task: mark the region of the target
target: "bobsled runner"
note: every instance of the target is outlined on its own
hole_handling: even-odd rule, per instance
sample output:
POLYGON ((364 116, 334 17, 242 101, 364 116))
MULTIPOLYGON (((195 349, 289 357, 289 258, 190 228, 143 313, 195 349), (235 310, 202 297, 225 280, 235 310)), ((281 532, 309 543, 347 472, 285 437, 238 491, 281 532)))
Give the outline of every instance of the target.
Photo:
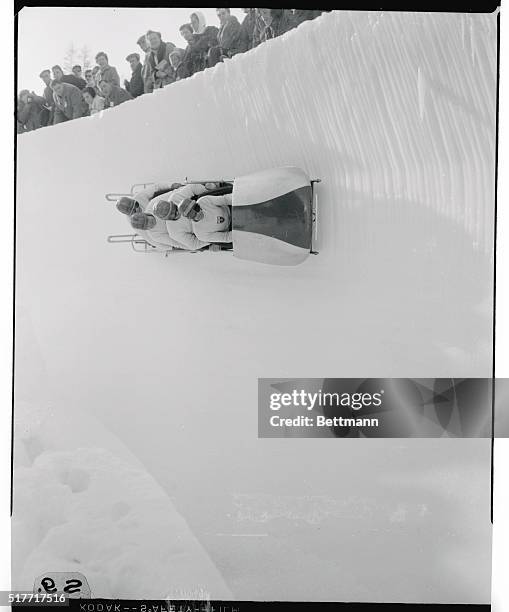
MULTIPOLYGON (((304 171, 296 167, 280 167, 247 174, 231 180, 220 179, 187 181, 182 184, 195 184, 216 183, 232 185, 232 231, 233 247, 222 252, 231 252, 235 258, 268 264, 289 266, 300 264, 311 254, 317 254, 313 247, 317 233, 317 198, 315 186, 321 179, 310 179, 304 171)), ((136 252, 162 252, 166 254, 206 252, 206 250, 194 251, 168 247, 164 248, 153 246, 137 234, 121 234, 108 236, 107 240, 111 243, 129 243, 136 252)), ((129 194, 121 193, 106 193, 106 200, 112 202, 125 195, 135 198, 137 193, 151 184, 134 184, 129 194)))

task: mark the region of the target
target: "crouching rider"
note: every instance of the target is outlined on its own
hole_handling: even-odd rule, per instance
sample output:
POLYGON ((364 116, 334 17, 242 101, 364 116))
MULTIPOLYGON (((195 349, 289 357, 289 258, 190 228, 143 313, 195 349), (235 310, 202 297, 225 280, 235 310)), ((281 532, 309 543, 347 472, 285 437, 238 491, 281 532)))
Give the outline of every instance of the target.
POLYGON ((132 226, 143 239, 153 247, 159 250, 166 250, 171 246, 182 248, 186 248, 178 242, 172 243, 169 238, 164 222, 155 219, 151 213, 155 205, 161 197, 168 197, 172 190, 182 186, 180 183, 156 183, 139 192, 133 197, 124 196, 119 199, 116 204, 117 210, 126 216, 132 226), (133 215, 142 213, 138 218, 133 221, 133 215), (147 213, 152 219, 143 217, 143 213, 147 213))
POLYGON ((155 217, 153 214, 145 212, 137 212, 130 216, 131 226, 141 234, 142 231, 147 237, 147 242, 159 248, 167 249, 170 248, 187 249, 184 245, 171 238, 167 229, 167 223, 155 217))
POLYGON ((200 196, 217 187, 215 183, 193 183, 181 186, 172 191, 167 199, 160 199, 155 205, 153 209, 153 213, 157 218, 166 222, 168 232, 171 238, 182 244, 189 250, 197 250, 209 246, 210 242, 201 240, 195 235, 191 219, 184 216, 180 213, 179 205, 187 199, 195 200, 200 196))
POLYGON ((196 201, 189 199, 182 201, 179 207, 180 214, 191 221, 193 231, 197 238, 202 241, 212 243, 232 243, 231 217, 232 193, 220 195, 205 195, 201 197, 196 201))

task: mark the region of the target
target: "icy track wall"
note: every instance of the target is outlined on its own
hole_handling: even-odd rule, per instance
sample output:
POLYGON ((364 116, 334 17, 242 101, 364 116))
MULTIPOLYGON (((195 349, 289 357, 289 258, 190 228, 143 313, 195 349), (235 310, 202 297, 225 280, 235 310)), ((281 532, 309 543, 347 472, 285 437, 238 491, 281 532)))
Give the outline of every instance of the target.
MULTIPOLYGON (((184 547, 200 560, 185 584, 210 586, 211 596, 223 596, 225 586, 207 567, 207 553, 237 599, 488 602, 490 577, 489 440, 338 440, 257 440, 257 377, 485 376, 491 373, 496 61, 496 15, 334 12, 190 79, 98 115, 20 136, 18 142, 17 243, 17 308, 24 313, 17 326, 16 395, 46 382, 54 408, 18 444, 14 492, 16 587, 27 589, 37 573, 77 568, 105 580, 91 585, 95 595, 144 597, 160 589, 160 559, 151 562, 139 551, 156 537, 150 526, 161 520, 135 486, 129 500, 123 490, 104 501, 100 465, 116 480, 116 448, 127 447, 187 522, 203 548, 184 547), (189 178, 227 178, 276 165, 297 165, 319 179, 319 255, 292 269, 252 264, 214 253, 165 257, 134 254, 127 246, 106 244, 106 235, 131 232, 127 222, 103 199, 106 192, 128 190, 132 183, 189 178), (66 497, 64 521, 80 534, 80 543, 47 520, 54 515, 32 499, 45 499, 41 473, 66 497), (43 369, 32 375, 31 348, 37 344, 43 369), (110 530, 110 522, 119 520, 125 528, 125 542, 110 530), (91 435, 79 433, 85 414, 90 420, 91 435), (92 465, 82 480, 65 475, 92 465), (128 508, 146 529, 133 530, 128 508), (102 539, 86 538, 100 522, 102 539), (118 555, 130 560, 124 565, 111 561, 118 555), (96 513, 93 498, 103 499, 96 513)), ((35 389, 16 411, 16 420, 28 424, 40 400, 35 389)), ((180 557, 164 548, 165 567, 180 567, 180 557)))

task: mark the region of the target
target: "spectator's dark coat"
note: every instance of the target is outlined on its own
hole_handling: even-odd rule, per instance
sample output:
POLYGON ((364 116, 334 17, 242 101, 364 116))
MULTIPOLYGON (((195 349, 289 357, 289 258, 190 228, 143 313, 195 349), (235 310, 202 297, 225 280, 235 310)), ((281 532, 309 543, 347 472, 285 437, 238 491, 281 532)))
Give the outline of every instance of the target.
POLYGON ((64 83, 70 84, 76 87, 81 90, 86 86, 86 84, 85 80, 75 76, 74 74, 66 74, 68 75, 63 75, 63 76, 60 80, 64 83))
POLYGON ((188 69, 187 65, 182 61, 177 67, 175 70, 176 80, 181 80, 189 77, 191 74, 188 69))
POLYGON ((252 49, 260 43, 260 34, 264 26, 260 26, 261 17, 257 13, 256 9, 251 8, 244 18, 241 25, 241 34, 242 46, 247 50, 252 49))
POLYGON ((218 45, 218 28, 214 26, 207 26, 204 15, 199 11, 195 11, 191 16, 191 23, 193 16, 198 20, 198 29, 194 32, 193 41, 190 43, 193 48, 193 52, 195 60, 195 71, 199 71, 205 69, 208 65, 208 55, 211 49, 218 45))
POLYGON ((25 105, 22 101, 18 99, 17 104, 17 110, 16 114, 17 124, 17 132, 18 134, 23 133, 26 131, 23 124, 21 123, 20 118, 22 112, 23 112, 25 105))
POLYGON ((52 106, 53 104, 53 91, 49 85, 47 85, 44 90, 43 95, 43 96, 45 100, 45 104, 48 106, 52 106))
POLYGON ((204 45, 204 39, 200 40, 199 35, 195 34, 194 33, 192 41, 187 44, 182 62, 189 77, 190 76, 206 68, 207 66, 207 53, 201 50, 204 45))
POLYGON ((321 10, 315 10, 295 9, 294 14, 294 21, 296 25, 298 25, 303 22, 307 20, 312 20, 321 15, 323 11, 321 10))
POLYGON ((144 85, 144 93, 151 93, 154 88, 154 81, 150 64, 149 60, 150 56, 150 52, 145 53, 145 57, 142 69, 142 77, 144 85))
POLYGON ((242 33, 241 25, 235 16, 229 16, 225 24, 220 27, 218 35, 218 45, 221 49, 223 54, 230 57, 240 52, 246 51, 248 47, 245 45, 242 33))
POLYGON ((133 99, 133 97, 130 93, 123 89, 113 84, 111 92, 108 96, 105 97, 105 102, 104 107, 107 108, 117 106, 129 100, 133 99))
POLYGON ((154 89, 161 88, 175 81, 175 72, 170 62, 169 57, 170 53, 176 48, 174 44, 170 42, 161 42, 161 43, 157 50, 150 50, 148 61, 150 69, 154 84, 154 89), (157 74, 159 71, 161 74, 157 74))
POLYGON ((279 36, 294 28, 298 25, 292 12, 290 9, 271 9, 272 13, 272 23, 268 26, 266 26, 261 36, 262 42, 279 36))
POLYGON ((213 26, 206 26, 201 34, 196 32, 193 44, 196 52, 201 53, 205 55, 208 53, 209 49, 218 44, 218 37, 219 31, 217 27, 213 26))
POLYGON ((54 115, 54 123, 60 123, 60 122, 78 118, 88 114, 88 106, 83 98, 82 93, 78 88, 68 83, 63 83, 64 90, 62 96, 58 96, 54 91, 55 112, 54 115))
POLYGON ((201 34, 195 33, 191 42, 187 45, 183 62, 190 75, 203 70, 208 67, 208 54, 211 49, 218 45, 218 28, 214 26, 206 26, 201 34))
POLYGON ((49 85, 44 88, 43 96, 45 100, 45 104, 48 108, 47 107, 47 112, 43 114, 43 125, 47 126, 53 124, 54 102, 53 91, 49 85))
POLYGON ((184 49, 178 48, 171 53, 173 58, 176 54, 179 59, 178 65, 174 68, 175 72, 175 76, 176 80, 180 80, 191 76, 188 70, 188 68, 184 62, 185 55, 186 53, 184 49))
POLYGON ((126 89, 131 95, 134 99, 144 93, 144 82, 142 74, 143 68, 141 63, 138 64, 132 73, 130 81, 126 81, 126 89))
POLYGON ((45 99, 39 96, 35 96, 31 95, 28 103, 20 102, 18 106, 18 114, 17 118, 18 124, 18 133, 20 126, 22 127, 21 131, 31 131, 42 127, 41 115, 45 104, 45 99))

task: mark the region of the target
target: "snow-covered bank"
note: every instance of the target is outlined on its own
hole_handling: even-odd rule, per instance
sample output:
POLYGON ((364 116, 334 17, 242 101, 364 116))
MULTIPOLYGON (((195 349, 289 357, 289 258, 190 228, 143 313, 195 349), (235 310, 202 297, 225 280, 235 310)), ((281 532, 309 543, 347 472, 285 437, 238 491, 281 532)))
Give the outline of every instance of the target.
POLYGON ((115 598, 231 598, 231 593, 217 570, 167 495, 128 449, 93 416, 54 401, 56 395, 43 375, 43 363, 29 321, 20 313, 19 323, 30 339, 29 347, 19 346, 28 361, 20 362, 17 368, 31 373, 31 382, 20 390, 15 415, 14 479, 15 483, 12 531, 13 588, 22 591, 32 590, 35 578, 48 572, 77 571, 86 576, 94 597, 115 598))
MULTIPOLYGON (((110 455, 115 434, 170 496, 238 599, 370 599, 382 601, 489 601, 489 442, 484 440, 257 440, 257 377, 489 376, 491 372, 491 330, 496 28, 495 15, 368 13, 330 13, 254 50, 185 81, 96 116, 20 136, 18 150, 17 299, 33 329, 58 414, 82 414, 98 420, 111 437, 90 436, 89 450, 68 454, 78 435, 70 420, 54 419, 52 457, 41 453, 15 477, 15 518, 38 516, 30 502, 44 486, 34 475, 62 463, 83 471, 88 461, 96 463, 89 480, 105 478, 98 465, 120 466, 110 455), (292 270, 261 266, 211 254, 170 257, 135 255, 129 248, 105 243, 106 234, 127 232, 125 222, 103 196, 149 180, 231 177, 250 171, 285 164, 299 166, 319 179, 319 256, 292 270), (341 520, 320 519, 319 526, 304 529, 289 512, 260 528, 235 514, 237 500, 262 500, 281 495, 289 506, 308 496, 335 500, 341 520), (340 503, 346 496, 371 508, 361 519, 340 503), (390 549, 392 563, 382 562, 390 549)), ((64 563, 74 563, 54 537, 36 544, 28 538, 18 566, 25 580, 61 552, 64 563)), ((27 374, 16 383, 20 391, 30 383, 32 340, 22 320, 17 327, 17 368, 27 374)), ((91 500, 103 490, 99 484, 71 494, 54 467, 49 480, 63 498, 91 500)), ((120 493, 101 506, 103 524, 116 526, 110 508, 121 499, 139 516, 140 498, 129 501, 120 493)), ((153 531, 139 531, 132 550, 143 550, 153 531)), ((106 557, 85 547, 79 558, 106 557)), ((252 508, 243 508, 242 517, 254 515, 252 508)), ((149 513, 147 523, 161 519, 149 513)))

